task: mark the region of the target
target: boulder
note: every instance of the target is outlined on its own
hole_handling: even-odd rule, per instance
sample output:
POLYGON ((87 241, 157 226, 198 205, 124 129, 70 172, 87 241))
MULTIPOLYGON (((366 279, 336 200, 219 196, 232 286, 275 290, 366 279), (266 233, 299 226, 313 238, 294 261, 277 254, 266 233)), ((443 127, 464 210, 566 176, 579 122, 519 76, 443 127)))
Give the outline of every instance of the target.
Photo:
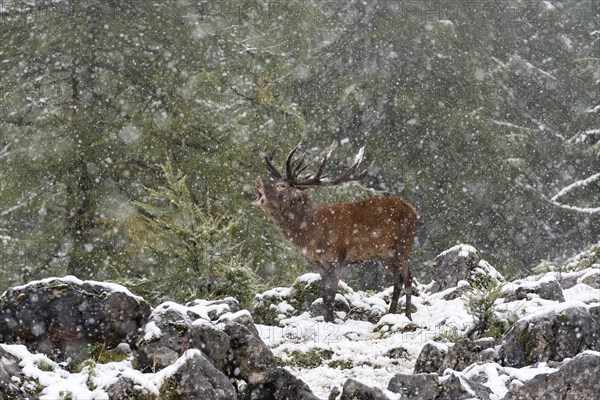
MULTIPOLYGON (((297 278, 290 288, 280 287, 268 290, 261 294, 256 295, 252 307, 251 314, 257 323, 268 325, 278 325, 281 320, 300 315, 306 311, 313 317, 324 315, 324 307, 322 299, 322 286, 320 274, 308 273, 297 278)), ((379 294, 372 297, 360 292, 356 292, 341 280, 337 289, 334 306, 339 317, 376 323, 388 311, 391 289, 388 294, 379 294)), ((413 287, 413 296, 417 296, 416 289, 413 287)))
POLYGON ((531 294, 537 295, 541 299, 563 302, 565 301, 562 288, 553 272, 537 281, 518 281, 510 285, 511 286, 507 291, 504 302, 509 302, 527 299, 531 299, 531 294))
POLYGON ((234 322, 228 322, 223 329, 230 339, 228 356, 230 376, 233 378, 242 379, 249 383, 254 385, 263 384, 270 382, 276 378, 277 367, 274 355, 264 342, 258 338, 244 326, 234 322))
POLYGON ((74 277, 50 278, 7 290, 0 300, 0 342, 24 344, 31 350, 42 352, 57 360, 63 360, 71 356, 75 356, 90 345, 102 343, 109 348, 117 346, 120 342, 134 342, 150 313, 150 307, 148 303, 119 285, 80 280, 74 277))
POLYGON ((433 373, 420 373, 416 374, 397 374, 389 382, 387 390, 396 393, 402 394, 402 399, 411 400, 434 400, 441 394, 441 388, 438 382, 438 375, 433 373))
POLYGON ((584 276, 583 275, 579 281, 579 282, 583 283, 595 289, 600 289, 600 269, 591 269, 584 276))
POLYGON ((200 350, 189 350, 175 363, 176 371, 166 379, 161 388, 161 397, 166 398, 173 398, 195 400, 226 400, 235 399, 237 396, 236 390, 229 379, 208 360, 200 350))
POLYGON ((432 342, 427 342, 423 347, 415 363, 414 372, 415 374, 422 373, 437 373, 442 371, 442 366, 445 356, 448 351, 448 345, 432 342))
POLYGON ((371 387, 353 379, 349 379, 344 383, 340 400, 390 400, 380 389, 371 387))
POLYGON ((17 385, 13 378, 18 378, 19 382, 24 381, 24 376, 19 365, 20 360, 5 350, 0 345, 0 400, 9 399, 20 399, 18 398, 26 399, 28 398, 21 385, 17 385))
POLYGON ((445 354, 440 367, 437 372, 441 373, 447 368, 457 371, 461 371, 471 364, 478 362, 484 362, 493 361, 495 355, 494 348, 495 340, 492 338, 484 338, 473 340, 467 338, 463 338, 456 342, 445 354))
POLYGON ((445 376, 440 379, 441 385, 441 392, 437 400, 460 400, 483 399, 485 400, 490 399, 492 393, 490 389, 482 384, 474 382, 461 375, 456 373, 452 373, 445 376))
POLYGON ((458 282, 462 280, 467 280, 470 274, 478 265, 480 261, 480 256, 477 250, 470 245, 460 244, 449 249, 443 252, 436 257, 433 264, 434 275, 433 276, 433 284, 430 290, 435 293, 457 286, 458 282))
POLYGON ((297 378, 284 368, 277 368, 273 377, 269 382, 262 384, 248 384, 239 398, 257 400, 319 400, 311 391, 309 387, 301 380, 297 378))
POLYGON ((561 361, 568 357, 572 357, 586 350, 600 350, 600 331, 598 327, 598 322, 585 305, 571 305, 563 303, 562 307, 551 307, 534 315, 523 318, 516 322, 504 338, 499 353, 499 358, 504 365, 519 368, 539 362, 556 361, 561 361))
POLYGON ((542 400, 565 399, 579 399, 600 400, 600 392, 597 386, 598 377, 600 377, 600 353, 594 352, 585 352, 576 356, 557 371, 549 374, 539 374, 521 386, 510 390, 506 395, 505 400, 522 400, 537 399, 542 400))

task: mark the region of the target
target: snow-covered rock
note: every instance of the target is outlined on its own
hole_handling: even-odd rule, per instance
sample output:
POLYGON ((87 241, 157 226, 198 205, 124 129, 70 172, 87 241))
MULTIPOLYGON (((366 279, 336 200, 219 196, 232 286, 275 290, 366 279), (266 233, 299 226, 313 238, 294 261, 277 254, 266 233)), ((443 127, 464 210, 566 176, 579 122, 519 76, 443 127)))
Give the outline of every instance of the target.
MULTIPOLYGON (((133 336, 125 335, 124 356, 117 360, 87 359, 71 368, 40 353, 36 345, 0 344, 0 397, 53 399, 60 398, 102 399, 143 397, 153 399, 172 394, 187 398, 301 399, 310 400, 347 397, 391 399, 434 399, 455 398, 512 399, 533 398, 549 390, 581 398, 594 398, 585 385, 597 371, 600 315, 600 293, 596 287, 598 270, 593 263, 587 268, 569 272, 556 267, 542 274, 507 283, 487 262, 478 260, 461 280, 441 291, 431 291, 433 284, 415 286, 413 322, 401 314, 387 315, 391 287, 377 294, 356 291, 341 282, 337 296, 339 305, 336 323, 324 323, 321 315, 310 314, 320 302, 320 280, 317 274, 303 275, 289 288, 276 288, 257 296, 273 312, 274 318, 255 325, 252 313, 242 309, 235 299, 197 300, 184 305, 166 301, 140 320, 133 336), (502 323, 494 338, 476 338, 473 328, 477 320, 468 300, 475 294, 489 297, 490 316, 502 323), (552 383, 556 380, 573 389, 568 393, 552 383)), ((84 294, 74 285, 46 281, 58 294, 72 299, 71 308, 77 315, 80 306, 89 304, 88 295, 96 290, 106 293, 97 305, 118 293, 137 304, 145 303, 122 287, 94 282, 84 294)), ((18 292, 32 284, 6 292, 18 294, 2 298, 0 312, 20 306, 19 312, 27 316, 31 292, 18 292)), ((469 248, 460 246, 450 252, 466 260, 475 253, 469 248)), ((107 346, 101 353, 108 355, 114 350, 107 346)))
POLYGON ((102 343, 108 347, 115 347, 122 342, 134 342, 151 310, 149 304, 140 297, 134 295, 121 285, 91 281, 83 281, 71 276, 61 278, 49 278, 9 289, 0 298, 0 343, 23 343, 30 349, 44 353, 61 362, 69 357, 76 359, 92 345, 102 343))

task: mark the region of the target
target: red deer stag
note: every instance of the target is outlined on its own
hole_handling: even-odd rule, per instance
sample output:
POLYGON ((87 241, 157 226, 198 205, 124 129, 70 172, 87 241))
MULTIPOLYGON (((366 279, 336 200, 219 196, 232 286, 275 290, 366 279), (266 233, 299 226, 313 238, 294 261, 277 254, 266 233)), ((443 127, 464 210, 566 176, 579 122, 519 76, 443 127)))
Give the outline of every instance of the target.
POLYGON ((306 152, 294 160, 294 156, 300 144, 292 149, 286 160, 286 176, 282 176, 272 163, 274 151, 265 156, 266 166, 273 179, 258 180, 253 184, 258 198, 252 203, 261 208, 292 244, 318 266, 323 286, 323 299, 325 310, 325 321, 333 322, 335 296, 342 268, 349 264, 377 259, 383 261, 391 270, 394 281, 394 287, 389 312, 395 314, 403 281, 406 295, 406 316, 411 320, 411 290, 412 278, 408 262, 412 249, 415 230, 419 217, 414 207, 399 197, 379 197, 348 204, 319 205, 309 199, 310 188, 335 185, 345 182, 363 179, 367 175, 369 168, 360 173, 354 173, 363 158, 364 147, 360 149, 349 169, 337 179, 332 180, 322 176, 327 161, 334 147, 335 141, 325 153, 316 173, 303 178, 299 177, 308 166, 304 164, 306 152))

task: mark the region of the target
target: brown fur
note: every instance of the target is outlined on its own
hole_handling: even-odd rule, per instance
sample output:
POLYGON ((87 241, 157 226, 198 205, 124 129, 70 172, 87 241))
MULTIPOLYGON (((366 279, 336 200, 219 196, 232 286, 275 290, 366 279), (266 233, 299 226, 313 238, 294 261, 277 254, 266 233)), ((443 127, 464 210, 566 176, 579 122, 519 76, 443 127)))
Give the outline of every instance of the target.
POLYGON ((406 295, 406 316, 410 319, 411 288, 412 278, 408 262, 412 250, 414 234, 419 217, 414 207, 399 197, 380 197, 347 204, 320 205, 313 202, 309 197, 309 191, 300 189, 291 185, 284 178, 280 179, 256 181, 255 188, 258 197, 253 204, 261 208, 295 247, 318 265, 323 284, 323 298, 326 311, 325 321, 334 321, 334 302, 341 269, 350 264, 374 259, 381 260, 391 269, 394 279, 394 289, 389 312, 395 314, 401 287, 403 281, 406 295))

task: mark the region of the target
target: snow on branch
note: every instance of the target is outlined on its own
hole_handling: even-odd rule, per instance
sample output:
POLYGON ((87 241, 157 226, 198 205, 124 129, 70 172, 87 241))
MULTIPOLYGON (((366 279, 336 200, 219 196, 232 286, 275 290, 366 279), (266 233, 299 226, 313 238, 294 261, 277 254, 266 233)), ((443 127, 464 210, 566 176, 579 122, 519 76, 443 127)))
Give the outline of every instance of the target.
POLYGON ((0 159, 1 159, 7 156, 10 152, 8 150, 10 145, 8 144, 1 149, 0 150, 0 159))
POLYGON ((554 202, 560 198, 574 190, 581 187, 584 187, 594 182, 600 178, 600 173, 597 173, 585 179, 577 181, 569 185, 562 189, 550 199, 554 202))
POLYGON ((552 203, 559 207, 575 211, 587 213, 600 213, 600 207, 580 207, 572 206, 564 204, 558 202, 558 199, 566 195, 574 190, 578 188, 585 187, 590 184, 600 179, 600 173, 596 173, 585 179, 577 181, 563 188, 550 199, 552 203))

